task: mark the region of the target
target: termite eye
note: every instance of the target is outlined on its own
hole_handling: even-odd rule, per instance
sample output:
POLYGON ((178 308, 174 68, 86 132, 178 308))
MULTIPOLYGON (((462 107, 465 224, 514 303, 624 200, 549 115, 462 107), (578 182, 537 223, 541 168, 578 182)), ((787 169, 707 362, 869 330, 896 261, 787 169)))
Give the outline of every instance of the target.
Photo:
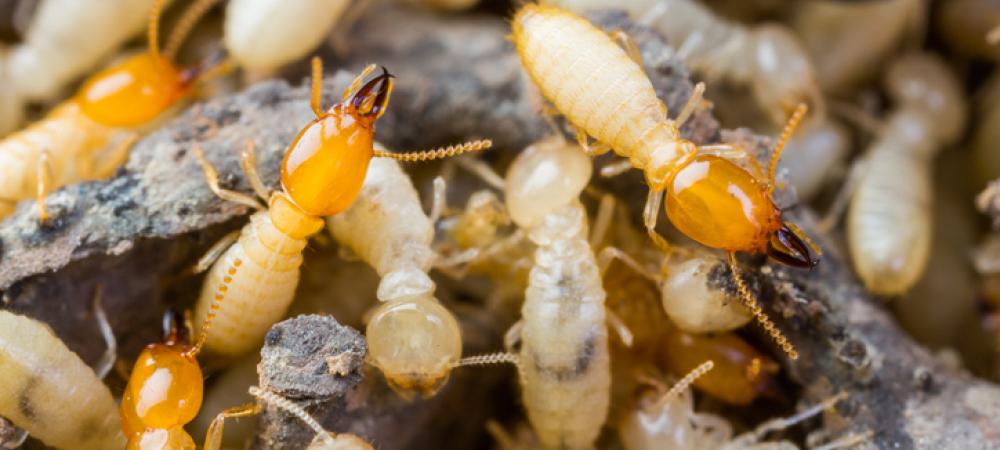
POLYGON ((360 88, 348 102, 359 115, 376 119, 380 117, 385 111, 387 107, 393 86, 393 76, 382 66, 382 74, 371 80, 360 88))
POLYGON ((785 225, 783 224, 780 228, 771 235, 768 242, 767 253, 770 257, 781 263, 794 267, 811 269, 819 262, 812 257, 807 245, 797 234, 785 225))
POLYGON ((132 57, 117 65, 95 74, 84 85, 78 95, 77 100, 83 113, 92 120, 105 125, 116 127, 134 127, 148 123, 172 106, 190 88, 189 83, 183 83, 181 74, 169 61, 146 54, 140 54, 132 57))

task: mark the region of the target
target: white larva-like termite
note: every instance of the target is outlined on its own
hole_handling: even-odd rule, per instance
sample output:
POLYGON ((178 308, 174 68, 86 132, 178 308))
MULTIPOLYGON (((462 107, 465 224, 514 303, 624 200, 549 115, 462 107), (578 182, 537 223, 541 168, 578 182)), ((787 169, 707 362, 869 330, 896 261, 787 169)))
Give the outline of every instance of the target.
POLYGON ((417 393, 427 397, 438 391, 448 379, 451 369, 461 356, 462 345, 460 332, 456 318, 434 298, 435 284, 428 275, 437 255, 431 247, 434 236, 434 224, 421 208, 420 199, 409 178, 396 161, 377 159, 370 164, 363 187, 352 206, 342 213, 327 219, 327 225, 334 238, 372 266, 381 277, 376 296, 381 304, 370 317, 366 331, 370 361, 382 370, 387 380, 396 391, 407 397, 417 393))
MULTIPOLYGON (((766 434, 791 427, 818 415, 831 408, 846 396, 842 394, 833 396, 790 417, 768 420, 752 430, 734 437, 731 424, 724 418, 713 414, 696 412, 690 385, 698 378, 713 368, 713 361, 707 361, 688 374, 669 389, 654 380, 656 389, 639 396, 631 410, 624 414, 618 425, 618 433, 623 447, 627 450, 697 450, 708 449, 731 450, 798 450, 797 446, 788 441, 762 441, 766 434)), ((849 448, 871 437, 869 433, 848 435, 814 448, 828 450, 849 448)))
POLYGON ((844 2, 836 0, 819 0, 797 3, 790 24, 801 39, 816 69, 817 80, 824 92, 850 92, 877 73, 906 39, 922 35, 926 20, 926 2, 922 0, 889 0, 874 2, 844 2))
POLYGON ((722 79, 751 86, 756 99, 776 124, 782 124, 799 103, 808 103, 816 118, 822 116, 824 103, 809 56, 794 35, 785 27, 779 24, 767 24, 749 27, 722 18, 695 0, 641 0, 623 3, 605 0, 546 0, 551 3, 579 12, 598 8, 625 7, 635 20, 652 26, 666 36, 669 42, 677 47, 681 57, 695 70, 703 73, 710 79, 722 79))
POLYGON ((885 87, 896 104, 890 114, 883 131, 867 152, 863 172, 851 199, 847 220, 848 242, 855 268, 864 283, 872 292, 883 295, 896 295, 904 293, 919 279, 927 263, 932 233, 931 212, 932 202, 931 169, 934 156, 942 148, 954 142, 963 130, 966 115, 964 98, 958 81, 942 61, 928 54, 910 53, 897 58, 885 72, 885 87))
POLYGON ((0 311, 0 384, 0 415, 48 445, 61 449, 101 450, 124 447, 125 440, 119 429, 118 408, 110 392, 93 371, 54 334, 49 327, 35 320, 5 311, 0 311))
POLYGON ((232 57, 242 66, 256 71, 271 72, 290 62, 300 59, 319 46, 350 4, 351 0, 231 0, 227 7, 224 27, 225 45, 232 57))

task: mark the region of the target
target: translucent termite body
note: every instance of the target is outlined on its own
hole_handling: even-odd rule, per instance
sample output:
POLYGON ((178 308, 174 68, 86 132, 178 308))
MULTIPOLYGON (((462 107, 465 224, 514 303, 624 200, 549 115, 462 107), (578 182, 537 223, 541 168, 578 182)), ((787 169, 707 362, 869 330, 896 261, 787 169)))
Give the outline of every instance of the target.
POLYGON ((300 59, 315 49, 329 34, 331 29, 350 4, 351 0, 232 0, 227 7, 224 28, 226 49, 241 66, 255 71, 272 72, 289 63, 300 59))
POLYGON ((101 450, 124 447, 125 441, 119 429, 114 399, 109 390, 91 369, 56 336, 49 327, 38 321, 5 311, 0 311, 0 384, 0 415, 48 445, 61 449, 101 450))
POLYGON ((149 23, 149 51, 129 58, 90 77, 73 98, 58 106, 44 118, 0 141, 0 166, 4 167, 0 190, 0 217, 10 214, 18 201, 27 198, 37 198, 40 216, 44 221, 48 216, 43 199, 50 189, 71 183, 108 177, 127 159, 130 147, 142 130, 191 93, 199 77, 216 64, 215 60, 184 70, 176 68, 170 61, 190 27, 214 0, 197 0, 188 11, 187 19, 176 29, 164 54, 160 54, 158 43, 158 23, 162 0, 155 0, 149 23))
MULTIPOLYGON (((571 197, 568 190, 550 191, 548 187, 565 184, 561 170, 568 167, 585 167, 588 174, 591 166, 564 162, 588 159, 582 152, 557 140, 537 144, 521 153, 508 169, 506 196, 511 216, 517 225, 527 230, 528 238, 537 246, 521 312, 519 364, 524 403, 529 420, 545 448, 585 449, 593 446, 606 418, 610 400, 610 361, 602 279, 595 257, 587 238, 587 214, 578 199, 580 191, 571 197)), ((565 176, 570 180, 587 177, 571 174, 565 176)))
MULTIPOLYGON (((688 389, 692 382, 710 372, 714 366, 713 361, 707 361, 695 368, 668 390, 659 382, 654 382, 655 390, 647 390, 639 394, 632 409, 622 417, 618 425, 618 435, 625 450, 698 450, 707 449, 730 450, 799 450, 796 445, 787 441, 762 441, 766 434, 793 426, 817 415, 834 406, 844 395, 837 395, 787 418, 778 418, 767 421, 752 430, 734 437, 731 424, 724 418, 713 414, 695 412, 692 392, 688 389)), ((828 450, 849 447, 867 439, 869 435, 849 435, 838 441, 824 444, 822 448, 828 450)))
POLYGON ((850 92, 877 73, 906 39, 921 36, 925 26, 925 2, 921 0, 891 0, 875 2, 843 2, 835 0, 822 0, 797 3, 790 25, 801 39, 816 69, 815 74, 824 92, 850 92))
POLYGON ((376 159, 370 164, 364 184, 353 205, 342 213, 327 219, 327 226, 335 239, 373 267, 381 278, 377 293, 381 305, 371 314, 366 331, 370 362, 382 370, 391 387, 406 397, 412 397, 415 392, 427 397, 437 392, 448 380, 451 369, 461 356, 462 346, 460 331, 455 317, 434 298, 435 284, 428 274, 438 254, 431 248, 434 237, 434 224, 422 209, 419 196, 410 179, 395 160, 376 159))
POLYGON ((519 10, 513 20, 513 39, 524 67, 541 92, 577 130, 578 139, 586 151, 594 156, 609 149, 628 160, 614 166, 618 172, 630 167, 642 170, 650 190, 644 213, 644 222, 651 239, 665 251, 670 247, 655 228, 664 192, 666 214, 677 229, 701 244, 729 252, 741 298, 761 324, 792 359, 798 357, 793 347, 764 313, 743 282, 734 263, 737 252, 764 253, 781 263, 809 269, 817 262, 810 253, 808 238, 793 225, 786 223, 771 198, 777 161, 783 147, 806 111, 805 105, 800 105, 790 119, 772 155, 767 180, 762 181, 736 164, 718 155, 735 150, 727 145, 715 146, 715 153, 680 136, 679 128, 701 100, 697 94, 691 98, 676 120, 671 120, 632 51, 632 57, 606 34, 579 16, 559 8, 529 4, 519 10), (588 134, 600 143, 593 149, 586 143, 588 134))
POLYGON ((772 23, 748 27, 725 19, 695 0, 641 0, 622 3, 606 0, 546 0, 546 3, 555 4, 579 12, 601 8, 625 8, 636 21, 655 27, 678 49, 679 54, 692 69, 705 74, 710 81, 717 79, 750 86, 757 101, 776 124, 782 124, 799 103, 807 103, 818 117, 823 115, 824 102, 809 55, 792 32, 782 24, 772 23))
POLYGON ((928 54, 912 53, 901 56, 892 63, 885 73, 885 86, 895 104, 881 134, 868 151, 865 162, 866 166, 851 199, 847 220, 848 243, 856 271, 869 290, 880 295, 896 295, 906 292, 921 276, 928 260, 931 237, 931 165, 936 152, 957 140, 964 127, 966 114, 964 97, 958 81, 943 62, 928 54))
MULTIPOLYGON (((488 141, 478 141, 441 149, 410 153, 392 153, 374 150, 375 121, 386 111, 392 88, 392 76, 386 71, 364 84, 364 80, 376 67, 369 66, 344 93, 341 102, 324 111, 320 106, 322 67, 319 59, 314 57, 311 107, 316 117, 302 129, 288 148, 281 166, 281 190, 270 195, 256 172, 256 162, 252 142, 242 154, 242 166, 257 195, 268 203, 267 209, 249 195, 219 188, 217 173, 198 148, 195 152, 203 167, 209 186, 219 197, 259 209, 239 234, 238 240, 227 248, 234 238, 223 239, 208 256, 220 255, 206 278, 196 309, 195 321, 198 328, 206 331, 213 322, 217 322, 210 332, 199 332, 197 348, 204 344, 209 352, 225 357, 239 356, 258 346, 269 328, 284 315, 293 298, 298 281, 303 249, 309 237, 324 227, 323 217, 339 214, 350 206, 360 191, 372 157, 382 157, 410 161, 422 161, 484 149, 492 144, 488 141)), ((199 262, 202 268, 211 261, 199 262)))

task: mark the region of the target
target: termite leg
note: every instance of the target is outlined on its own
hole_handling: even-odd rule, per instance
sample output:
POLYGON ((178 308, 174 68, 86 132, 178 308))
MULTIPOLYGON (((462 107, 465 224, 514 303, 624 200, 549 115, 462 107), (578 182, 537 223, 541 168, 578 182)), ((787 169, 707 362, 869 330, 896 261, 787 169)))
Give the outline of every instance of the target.
POLYGON ((109 176, 127 161, 132 146, 138 141, 139 136, 137 133, 133 133, 116 145, 102 157, 100 163, 93 168, 93 173, 98 178, 105 178, 109 176))
POLYGON ((47 210, 45 200, 49 192, 51 181, 51 166, 50 153, 47 148, 43 148, 40 152, 36 167, 36 202, 38 206, 39 214, 39 220, 44 223, 48 221, 50 217, 47 210))
POLYGON ((254 403, 228 409, 223 411, 216 416, 211 423, 206 434, 204 446, 205 450, 220 450, 221 444, 224 431, 224 423, 226 418, 240 418, 252 416, 258 414, 262 408, 256 403, 254 403))
POLYGON ((600 173, 601 177, 609 178, 614 177, 626 172, 633 167, 630 160, 626 158, 622 158, 601 168, 600 173))
POLYGON ((598 209, 594 219, 589 242, 592 248, 597 248, 600 243, 603 242, 611 225, 616 203, 615 197, 610 194, 603 194, 600 198, 598 209))
POLYGON ((211 267, 219 257, 227 251, 231 245, 237 241, 240 235, 240 230, 235 230, 224 236, 211 247, 197 262, 191 269, 191 274, 198 274, 203 272, 211 267))
POLYGON ((823 400, 823 401, 787 418, 777 418, 766 421, 751 431, 737 437, 734 441, 743 443, 749 445, 760 441, 766 434, 777 431, 783 430, 809 419, 833 407, 847 396, 846 392, 842 392, 823 400))
POLYGON ((704 82, 699 82, 694 87, 691 95, 675 119, 675 125, 679 128, 685 124, 686 122, 698 108, 702 101, 705 89, 705 85, 704 82))
POLYGON ((250 184, 257 195, 266 203, 270 197, 269 192, 260 177, 257 167, 255 144, 253 140, 248 140, 245 148, 241 153, 240 164, 250 184))
POLYGON ((771 155, 770 162, 768 168, 768 194, 772 194, 775 187, 775 179, 777 166, 781 155, 787 143, 808 111, 808 106, 804 103, 800 103, 796 108, 786 124, 771 155))
POLYGON ((826 233, 833 229, 839 222, 844 213, 860 182, 866 173, 868 168, 868 163, 866 158, 863 157, 853 163, 851 168, 844 182, 836 194, 833 201, 817 224, 817 229, 822 233, 826 233))
POLYGON ((633 38, 626 32, 622 30, 617 30, 608 33, 612 39, 616 41, 633 61, 642 66, 643 64, 643 59, 641 52, 633 38))
POLYGON ((585 130, 581 127, 573 125, 576 137, 578 143, 585 153, 592 157, 599 156, 609 151, 612 148, 607 144, 599 142, 594 143, 593 145, 589 143, 589 139, 585 130))
POLYGON ((446 186, 445 178, 441 176, 437 176, 433 181, 433 190, 431 210, 428 217, 431 224, 436 224, 444 214, 447 205, 446 186))
POLYGON ((493 168, 484 162, 478 159, 468 158, 459 158, 455 160, 459 166, 480 178, 488 185, 498 190, 503 191, 505 187, 506 183, 503 177, 493 170, 493 168))
POLYGON ((659 285, 663 281, 658 275, 654 273, 637 261, 630 255, 623 251, 615 247, 610 246, 602 249, 598 255, 597 260, 599 270, 602 275, 606 272, 612 262, 616 259, 621 261, 632 270, 659 285))
POLYGON ((521 335, 523 328, 523 320, 518 320, 505 332, 503 340, 505 349, 509 352, 513 353, 516 347, 521 342, 521 335))
POLYGON ((195 156, 202 167, 204 175, 211 191, 217 196, 222 199, 247 206, 261 211, 266 208, 258 202, 254 197, 235 191, 223 189, 219 186, 219 179, 218 174, 212 165, 205 157, 201 146, 195 146, 193 150, 195 156))
POLYGON ((606 309, 606 320, 610 328, 615 331, 620 341, 628 348, 632 347, 634 340, 634 335, 629 328, 619 316, 609 309, 606 309))
POLYGON ((874 436, 874 432, 872 430, 868 430, 862 433, 851 433, 845 436, 822 445, 821 446, 813 447, 813 450, 837 450, 851 448, 857 445, 870 440, 874 436))
POLYGON ((346 101, 350 99, 353 94, 360 88, 364 81, 377 67, 375 64, 368 64, 363 70, 342 93, 342 101, 346 101))
POLYGON ((101 333, 106 345, 106 350, 94 367, 95 373, 99 379, 104 379, 114 366, 117 359, 117 341, 102 304, 102 299, 103 289, 99 284, 95 289, 93 299, 93 303, 94 315, 101 333))
POLYGON ((664 237, 655 230, 663 197, 663 191, 650 189, 647 198, 643 213, 644 223, 647 233, 656 246, 665 252, 669 253, 671 247, 664 237))

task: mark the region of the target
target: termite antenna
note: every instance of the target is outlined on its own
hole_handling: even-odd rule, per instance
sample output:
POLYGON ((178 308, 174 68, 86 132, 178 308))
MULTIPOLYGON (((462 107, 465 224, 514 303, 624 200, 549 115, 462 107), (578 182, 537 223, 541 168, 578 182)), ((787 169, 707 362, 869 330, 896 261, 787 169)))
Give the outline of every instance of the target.
POLYGON ((153 6, 150 15, 148 27, 147 26, 149 52, 154 61, 159 59, 160 55, 158 33, 159 35, 159 23, 163 5, 163 0, 154 0, 153 6))
POLYGON ((703 363, 691 371, 676 383, 653 404, 652 410, 659 410, 683 392, 689 388, 694 381, 708 372, 714 367, 714 363, 711 359, 703 363))
POLYGON ((776 185, 775 180, 777 167, 782 151, 808 110, 808 106, 804 103, 800 103, 796 108, 786 124, 772 153, 768 169, 768 182, 767 191, 768 195, 772 195, 776 185))
POLYGON ((318 56, 314 56, 311 61, 312 73, 311 97, 310 106, 316 116, 320 118, 323 114, 323 111, 321 107, 322 81, 323 69, 322 61, 318 56))
POLYGON ((480 151, 488 149, 492 147, 492 141, 488 139, 483 139, 436 149, 414 152, 408 152, 398 153, 376 150, 373 156, 393 159, 406 162, 425 161, 455 156, 470 152, 480 151))
POLYGON ((251 386, 248 390, 249 394, 286 412, 297 417, 315 432, 317 436, 323 436, 325 443, 332 446, 336 444, 331 433, 326 430, 310 415, 300 406, 285 398, 271 392, 263 390, 255 386, 251 386))
POLYGON ((846 398, 848 394, 845 390, 836 394, 812 406, 789 417, 777 418, 769 420, 758 426, 753 430, 738 438, 740 442, 748 443, 758 442, 767 434, 773 432, 783 430, 803 422, 833 407, 839 402, 846 398))
POLYGON ((454 368, 466 366, 476 366, 498 364, 509 363, 519 367, 520 362, 518 355, 505 352, 500 352, 498 353, 487 354, 465 357, 456 362, 452 363, 451 367, 454 368))
POLYGON ((739 270, 735 253, 729 253, 729 263, 733 278, 743 303, 761 326, 782 349, 788 356, 792 360, 797 360, 799 355, 793 346, 785 337, 763 310, 750 291, 740 273, 739 270))
POLYGON ((217 0, 196 0, 189 5, 175 25, 173 30, 168 38, 167 44, 163 52, 170 61, 174 59, 182 44, 194 26, 204 15, 208 11, 219 1, 217 0))

